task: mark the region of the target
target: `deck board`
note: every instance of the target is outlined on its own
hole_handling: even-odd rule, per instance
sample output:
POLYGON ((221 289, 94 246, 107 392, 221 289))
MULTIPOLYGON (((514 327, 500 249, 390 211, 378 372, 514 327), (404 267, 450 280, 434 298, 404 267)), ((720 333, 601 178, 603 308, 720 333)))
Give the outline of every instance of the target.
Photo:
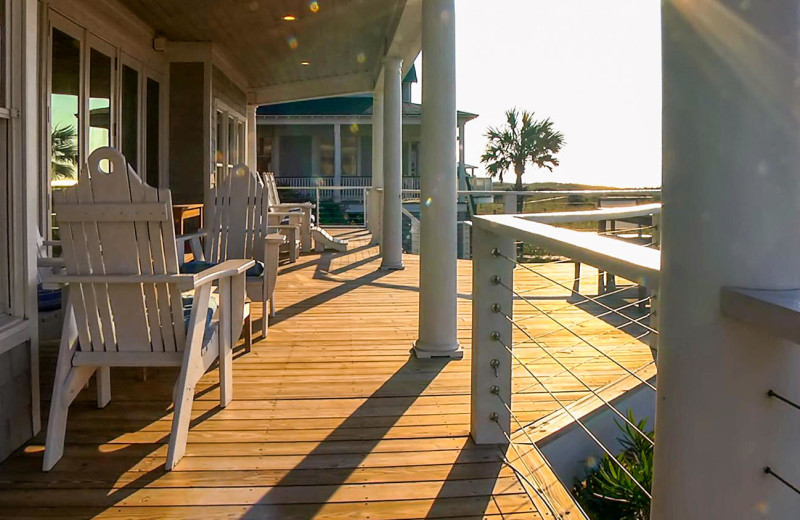
MULTIPOLYGON (((405 271, 378 272, 379 256, 363 231, 333 230, 349 234, 351 251, 344 254, 309 255, 282 267, 276 292, 277 312, 266 339, 257 343, 248 355, 238 351, 234 364, 234 401, 225 409, 218 409, 218 374, 213 369, 198 385, 186 455, 173 473, 163 470, 171 418, 171 388, 177 374, 174 369, 148 369, 146 382, 138 369, 113 370, 112 402, 104 411, 94 408, 91 391, 84 391, 70 410, 64 459, 48 474, 41 472, 43 434, 0 466, 0 518, 269 518, 292 519, 553 518, 531 488, 500 460, 503 455, 518 469, 535 466, 535 478, 564 509, 575 508, 566 491, 532 450, 475 446, 469 438, 471 262, 459 261, 459 338, 466 351, 464 361, 416 360, 408 355, 417 331, 419 257, 405 256, 405 271)), ((525 343, 523 334, 515 333, 515 352, 534 369, 549 391, 582 410, 591 406, 592 393, 546 354, 551 352, 594 390, 623 391, 638 384, 620 365, 648 379, 655 374, 651 349, 636 338, 643 330, 616 330, 614 316, 596 317, 603 312, 568 301, 570 293, 526 271, 516 270, 517 288, 595 346, 590 347, 517 298, 514 315, 541 343, 525 343)), ((520 422, 538 424, 532 433, 541 439, 563 422, 557 402, 519 366, 515 368, 513 409, 520 422)), ((55 349, 43 347, 43 396, 49 396, 55 349)), ((539 268, 571 286, 572 264, 551 264, 539 268)), ((596 291, 596 274, 584 267, 583 292, 596 291)))

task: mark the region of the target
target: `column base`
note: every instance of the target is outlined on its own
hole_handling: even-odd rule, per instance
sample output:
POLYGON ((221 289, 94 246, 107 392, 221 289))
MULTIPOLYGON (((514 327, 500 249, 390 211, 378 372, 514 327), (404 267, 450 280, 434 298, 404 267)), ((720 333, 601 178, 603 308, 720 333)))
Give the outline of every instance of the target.
POLYGON ((427 359, 444 358, 456 360, 464 359, 464 352, 458 343, 455 344, 448 348, 442 348, 442 345, 437 345, 433 349, 434 345, 428 345, 417 340, 414 344, 412 350, 413 353, 417 359, 427 359))
POLYGON ((404 270, 405 268, 404 264, 402 262, 398 264, 382 264, 379 269, 379 270, 384 271, 393 271, 404 270))

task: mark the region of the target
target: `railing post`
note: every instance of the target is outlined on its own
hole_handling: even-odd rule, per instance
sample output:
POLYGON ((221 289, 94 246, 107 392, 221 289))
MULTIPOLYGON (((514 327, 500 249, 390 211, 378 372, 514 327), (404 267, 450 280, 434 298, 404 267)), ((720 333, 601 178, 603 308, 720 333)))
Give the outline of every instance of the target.
POLYGON ((506 287, 513 287, 513 264, 506 258, 514 258, 515 248, 513 239, 493 233, 487 229, 476 219, 473 225, 473 271, 472 326, 471 405, 471 436, 476 444, 507 444, 506 436, 511 430, 511 417, 506 405, 511 406, 512 354, 505 346, 512 347, 512 326, 506 316, 513 317, 513 293, 506 287))

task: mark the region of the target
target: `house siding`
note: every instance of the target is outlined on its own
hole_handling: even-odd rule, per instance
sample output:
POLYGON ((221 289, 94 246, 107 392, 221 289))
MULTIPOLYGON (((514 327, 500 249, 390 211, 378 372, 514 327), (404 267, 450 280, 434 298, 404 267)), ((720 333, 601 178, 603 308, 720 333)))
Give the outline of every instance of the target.
POLYGON ((30 347, 28 343, 23 343, 0 355, 0 460, 4 459, 33 436, 32 425, 31 366, 30 347))
POLYGON ((204 106, 204 64, 200 62, 177 62, 170 65, 171 86, 169 100, 169 143, 170 149, 169 160, 170 182, 174 204, 194 203, 202 203, 204 199, 204 179, 206 175, 203 156, 204 126, 203 110, 204 106))

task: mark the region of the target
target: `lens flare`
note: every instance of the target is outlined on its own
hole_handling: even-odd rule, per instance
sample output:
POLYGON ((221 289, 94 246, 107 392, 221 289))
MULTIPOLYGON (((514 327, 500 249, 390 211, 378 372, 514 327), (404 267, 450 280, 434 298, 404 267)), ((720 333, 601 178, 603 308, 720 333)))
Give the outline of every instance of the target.
POLYGON ((426 199, 425 204, 426 207, 430 207, 432 203, 432 199, 430 197, 426 199))
POLYGON ((316 13, 319 12, 320 8, 319 3, 316 1, 312 1, 309 5, 309 9, 312 13, 316 13))
POLYGON ((287 40, 288 45, 290 49, 294 50, 298 48, 299 44, 298 39, 294 36, 290 36, 287 40))

